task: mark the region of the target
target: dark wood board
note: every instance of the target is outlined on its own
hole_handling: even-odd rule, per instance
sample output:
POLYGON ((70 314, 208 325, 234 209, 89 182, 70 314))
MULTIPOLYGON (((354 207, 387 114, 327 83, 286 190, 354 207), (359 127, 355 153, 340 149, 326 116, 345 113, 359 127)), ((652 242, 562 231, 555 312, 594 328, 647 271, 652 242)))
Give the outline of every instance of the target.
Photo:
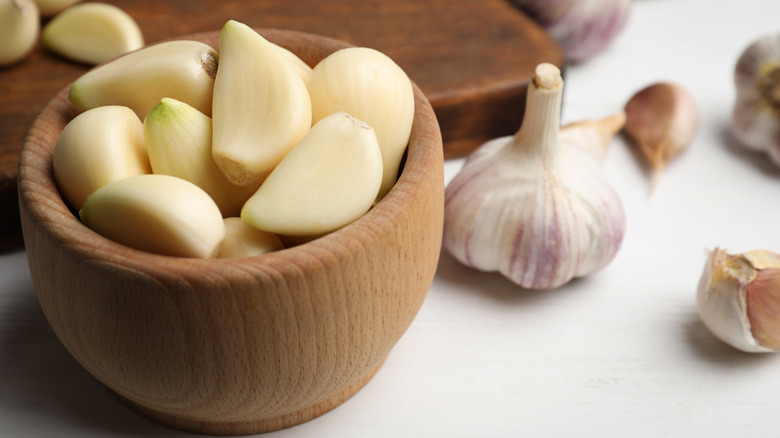
MULTIPOLYGON (((526 87, 534 67, 541 62, 550 62, 563 68, 565 59, 562 49, 536 24, 508 0, 396 0, 389 2, 362 0, 338 0, 327 2, 308 0, 286 1, 274 0, 105 0, 124 9, 138 22, 148 43, 197 32, 219 30, 228 19, 235 19, 252 27, 291 29, 321 34, 382 51, 395 60, 420 87, 433 106, 442 130, 445 158, 462 156, 490 138, 515 132, 522 119, 526 87)), ((37 114, 56 93, 86 71, 89 67, 62 59, 48 52, 39 44, 27 58, 18 64, 0 69, 0 227, 0 251, 21 246, 16 189, 16 170, 19 152, 27 132, 37 114)))

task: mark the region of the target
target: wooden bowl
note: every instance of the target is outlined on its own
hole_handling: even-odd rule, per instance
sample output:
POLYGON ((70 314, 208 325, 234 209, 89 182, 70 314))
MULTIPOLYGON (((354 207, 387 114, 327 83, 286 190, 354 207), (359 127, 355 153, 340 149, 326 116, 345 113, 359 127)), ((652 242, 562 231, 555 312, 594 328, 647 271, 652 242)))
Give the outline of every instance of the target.
MULTIPOLYGON (((52 154, 59 132, 78 112, 68 101, 65 88, 47 105, 32 126, 20 156, 18 188, 22 226, 31 275, 41 307, 56 335, 81 365, 136 410, 161 423, 184 430, 217 435, 255 434, 289 427, 312 419, 343 403, 369 381, 417 314, 431 285, 439 257, 443 219, 443 167, 441 135, 432 108, 415 85, 416 112, 407 157, 396 185, 383 200, 356 222, 317 240, 278 252, 250 258, 205 260, 162 256, 135 250, 108 240, 82 225, 60 196, 52 174, 52 154)), ((292 31, 259 29, 266 38, 291 50, 312 65, 328 54, 349 44, 320 36, 292 31)), ((184 36, 218 46, 217 31, 184 36)))

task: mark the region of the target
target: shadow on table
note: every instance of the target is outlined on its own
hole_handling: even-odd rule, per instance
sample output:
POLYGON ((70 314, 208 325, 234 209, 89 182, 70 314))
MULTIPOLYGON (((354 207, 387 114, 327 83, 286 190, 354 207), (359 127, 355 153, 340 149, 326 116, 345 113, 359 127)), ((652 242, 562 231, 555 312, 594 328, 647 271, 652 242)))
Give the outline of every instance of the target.
POLYGON ((515 284, 498 272, 484 272, 464 265, 452 256, 446 249, 442 248, 435 281, 452 285, 452 290, 466 290, 506 304, 527 305, 534 305, 572 291, 579 282, 588 281, 587 278, 576 278, 561 287, 551 290, 537 290, 527 289, 515 284))
POLYGON ((691 313, 684 327, 687 342, 694 356, 703 361, 719 366, 730 368, 742 368, 761 365, 776 359, 775 355, 769 354, 746 353, 736 349, 725 343, 715 336, 705 325, 697 313, 691 313))
POLYGON ((48 324, 31 287, 26 284, 0 292, 0 386, 0 417, 4 418, 3 430, 16 432, 24 437, 34 430, 44 434, 58 430, 66 434, 103 436, 118 435, 131 436, 136 435, 164 437, 189 435, 156 424, 140 416, 125 406, 106 388, 84 370, 70 355, 57 338, 48 324))

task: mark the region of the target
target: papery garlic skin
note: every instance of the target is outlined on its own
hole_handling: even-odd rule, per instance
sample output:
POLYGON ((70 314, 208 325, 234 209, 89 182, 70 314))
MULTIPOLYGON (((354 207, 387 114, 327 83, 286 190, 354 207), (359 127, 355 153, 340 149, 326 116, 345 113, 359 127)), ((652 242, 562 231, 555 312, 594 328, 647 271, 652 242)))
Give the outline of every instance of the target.
POLYGON ((554 39, 559 43, 568 57, 575 61, 584 61, 593 57, 605 50, 609 45, 624 29, 630 14, 631 0, 513 0, 541 24, 554 39))
POLYGON ((90 195, 79 212, 79 217, 85 225, 94 231, 118 243, 137 249, 163 255, 199 258, 211 258, 217 255, 225 238, 224 221, 217 206, 204 190, 185 180, 167 175, 146 174, 122 179, 103 186, 90 195))
POLYGON ((733 347, 746 352, 770 352, 780 350, 780 255, 767 251, 759 250, 736 255, 732 255, 723 250, 717 248, 710 252, 697 288, 697 305, 702 320, 709 330, 720 339, 733 347))
POLYGON ((619 196, 604 178, 600 164, 585 152, 561 143, 558 126, 563 83, 557 68, 549 64, 542 64, 537 69, 534 81, 529 87, 523 125, 514 137, 487 142, 483 147, 492 150, 487 153, 477 148, 446 188, 445 196, 444 246, 459 262, 484 271, 498 271, 520 286, 531 289, 549 289, 559 287, 574 278, 589 275, 603 268, 613 259, 621 245, 625 229, 625 216, 619 196))
POLYGON ((49 49, 69 59, 91 65, 100 64, 125 53, 139 49, 144 45, 144 39, 140 28, 133 18, 119 7, 106 3, 88 2, 69 7, 57 15, 44 26, 41 36, 42 43, 49 49))
POLYGON ((40 25, 40 17, 38 8, 32 0, 0 0, 0 66, 9 65, 21 60, 31 51, 38 40, 40 25))
POLYGON ((774 164, 780 166, 780 34, 765 36, 755 41, 744 50, 737 61, 734 72, 734 80, 736 91, 736 97, 732 114, 732 132, 743 146, 754 151, 765 152, 774 164))
POLYGON ((142 122, 130 108, 119 106, 103 106, 86 111, 78 115, 66 125, 60 134, 53 153, 53 173, 59 189, 72 208, 79 209, 91 193, 108 183, 132 176, 151 173, 151 168, 145 146, 142 122))

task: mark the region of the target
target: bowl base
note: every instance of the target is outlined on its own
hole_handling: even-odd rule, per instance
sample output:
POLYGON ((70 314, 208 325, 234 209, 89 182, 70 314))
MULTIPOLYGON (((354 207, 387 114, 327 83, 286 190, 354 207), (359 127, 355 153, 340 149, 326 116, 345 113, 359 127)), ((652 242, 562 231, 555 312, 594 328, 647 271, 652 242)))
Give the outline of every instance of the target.
POLYGON ((117 393, 114 393, 121 401, 138 413, 157 423, 176 429, 205 435, 226 436, 251 435, 276 431, 304 423, 322 415, 337 407, 349 399, 367 384, 381 367, 385 361, 383 360, 366 374, 344 390, 323 401, 303 409, 276 417, 248 421, 220 422, 202 421, 185 418, 155 410, 136 403, 117 393))

